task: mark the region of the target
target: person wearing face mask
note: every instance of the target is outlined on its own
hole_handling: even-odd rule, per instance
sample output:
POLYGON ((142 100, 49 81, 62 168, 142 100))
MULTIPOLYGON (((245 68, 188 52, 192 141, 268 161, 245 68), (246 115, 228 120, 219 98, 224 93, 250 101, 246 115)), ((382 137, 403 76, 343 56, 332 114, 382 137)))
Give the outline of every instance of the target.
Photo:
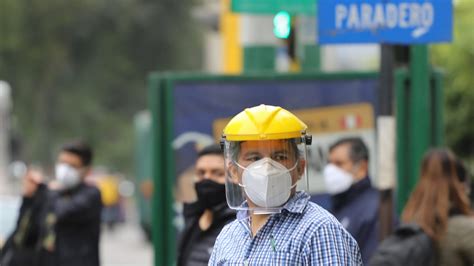
POLYGON ((311 136, 306 134, 306 125, 292 113, 280 107, 268 105, 261 105, 246 109, 232 118, 224 129, 222 143, 224 150, 226 173, 226 199, 231 208, 237 210, 237 219, 223 228, 216 241, 210 260, 208 265, 363 265, 356 241, 352 237, 332 215, 321 207, 309 200, 310 196, 306 192, 308 179, 306 175, 306 145, 311 145, 311 136))
MULTIPOLYGON (((97 188, 86 184, 84 180, 90 168, 92 159, 92 151, 88 145, 77 140, 63 146, 58 157, 55 169, 55 179, 48 184, 36 175, 29 174, 25 178, 23 193, 23 200, 20 211, 17 229, 12 236, 12 241, 16 246, 28 243, 34 248, 29 256, 33 262, 27 265, 38 266, 99 266, 99 243, 101 210, 102 206, 100 193, 97 188)), ((5 266, 13 266, 18 264, 11 263, 5 266)))
POLYGON ((181 235, 178 247, 178 254, 177 265, 181 266, 190 265, 207 265, 214 245, 215 240, 218 234, 224 226, 235 219, 235 211, 231 210, 226 203, 224 159, 222 150, 219 145, 211 145, 206 147, 198 153, 197 159, 195 165, 195 172, 196 178, 194 186, 197 196, 197 200, 192 203, 186 203, 183 207, 183 214, 185 221, 185 227, 181 235))
POLYGON ((325 168, 323 172, 327 191, 331 194, 331 211, 334 215, 356 240, 359 245, 364 263, 367 263, 370 257, 377 247, 379 239, 379 191, 372 186, 368 173, 368 167, 369 155, 367 147, 360 138, 355 137, 353 138, 344 138, 339 140, 330 146, 329 151, 329 163, 325 168))

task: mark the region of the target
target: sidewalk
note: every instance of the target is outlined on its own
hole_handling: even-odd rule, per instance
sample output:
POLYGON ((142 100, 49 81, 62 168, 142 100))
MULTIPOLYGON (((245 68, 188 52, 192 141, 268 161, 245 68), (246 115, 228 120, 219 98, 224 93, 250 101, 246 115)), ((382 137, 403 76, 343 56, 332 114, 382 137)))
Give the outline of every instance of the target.
POLYGON ((105 227, 102 228, 100 247, 101 265, 104 266, 153 266, 153 248, 151 243, 147 242, 145 237, 138 224, 135 210, 132 204, 126 204, 130 207, 127 208, 127 223, 123 224, 117 225, 112 232, 105 227))

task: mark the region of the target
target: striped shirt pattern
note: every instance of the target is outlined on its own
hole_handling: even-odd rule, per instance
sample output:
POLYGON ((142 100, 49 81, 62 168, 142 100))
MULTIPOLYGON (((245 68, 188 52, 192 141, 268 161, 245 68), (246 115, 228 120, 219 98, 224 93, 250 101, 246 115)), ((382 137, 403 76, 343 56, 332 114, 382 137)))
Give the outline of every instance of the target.
POLYGON ((310 196, 304 192, 299 192, 283 206, 281 213, 271 215, 265 224, 252 239, 248 211, 238 211, 237 220, 225 226, 217 239, 208 265, 362 265, 361 255, 356 241, 351 236, 334 217, 321 207, 309 201, 310 196))

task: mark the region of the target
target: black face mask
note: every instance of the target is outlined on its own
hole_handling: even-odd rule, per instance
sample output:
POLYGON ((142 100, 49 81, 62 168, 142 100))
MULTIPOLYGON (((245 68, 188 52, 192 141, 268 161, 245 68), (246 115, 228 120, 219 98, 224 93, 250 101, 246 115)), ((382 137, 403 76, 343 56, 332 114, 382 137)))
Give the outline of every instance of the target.
POLYGON ((226 201, 225 186, 224 184, 220 184, 209 179, 205 179, 205 180, 195 183, 195 189, 197 193, 198 201, 203 209, 210 209, 226 201))

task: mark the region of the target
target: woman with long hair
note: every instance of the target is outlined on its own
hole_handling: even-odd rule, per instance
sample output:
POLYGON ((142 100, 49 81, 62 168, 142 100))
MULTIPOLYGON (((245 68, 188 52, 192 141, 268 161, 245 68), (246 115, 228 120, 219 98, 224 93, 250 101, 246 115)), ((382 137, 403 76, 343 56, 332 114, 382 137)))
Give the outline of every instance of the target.
POLYGON ((469 179, 460 161, 447 149, 434 149, 427 152, 423 159, 421 167, 421 175, 419 181, 411 195, 402 214, 402 221, 405 223, 417 223, 432 240, 437 248, 438 260, 438 265, 474 265, 474 217, 470 205, 466 183, 469 179))

